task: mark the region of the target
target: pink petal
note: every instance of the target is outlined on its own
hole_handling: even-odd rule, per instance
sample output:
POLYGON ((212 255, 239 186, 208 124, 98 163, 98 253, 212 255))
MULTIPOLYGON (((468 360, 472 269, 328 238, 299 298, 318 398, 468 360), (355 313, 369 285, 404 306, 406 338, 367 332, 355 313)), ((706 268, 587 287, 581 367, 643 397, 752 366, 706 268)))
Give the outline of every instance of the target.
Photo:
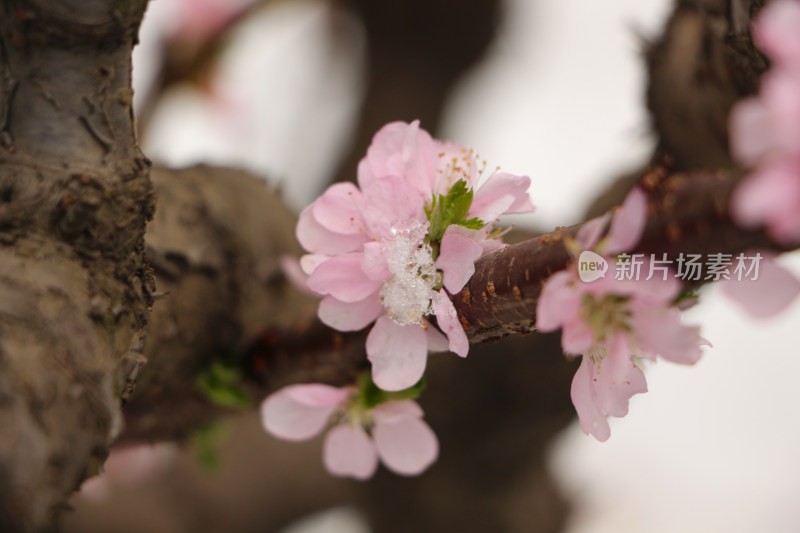
POLYGON ((527 191, 530 185, 530 178, 526 176, 517 176, 506 173, 497 173, 491 177, 475 191, 473 201, 469 211, 468 218, 476 217, 487 223, 496 220, 501 214, 526 213, 534 210, 527 191))
POLYGON ((747 279, 732 279, 721 282, 723 292, 750 314, 759 319, 768 318, 776 315, 788 307, 794 300, 800 292, 800 281, 789 271, 785 269, 776 261, 774 255, 764 251, 759 251, 763 258, 760 262, 757 280, 747 279))
POLYGON ((314 217, 312 212, 313 204, 300 213, 296 230, 296 237, 305 250, 314 253, 330 255, 336 255, 358 250, 368 237, 362 233, 347 235, 333 232, 321 225, 314 217))
POLYGON ((554 331, 579 316, 582 295, 576 279, 572 272, 564 271, 559 271, 548 278, 543 287, 537 304, 536 319, 536 327, 539 331, 546 332, 554 331))
POLYGON ((83 482, 79 489, 80 496, 93 503, 98 504, 107 502, 110 497, 113 490, 112 482, 108 476, 103 474, 100 474, 83 482))
POLYGON ((593 365, 587 356, 583 356, 581 364, 574 377, 571 386, 571 399, 578 415, 581 428, 586 435, 591 434, 600 441, 606 441, 610 436, 610 428, 605 414, 601 412, 595 402, 592 390, 592 377, 591 373, 593 365))
POLYGON ((622 205, 613 216, 609 232, 603 253, 612 255, 625 251, 630 251, 639 241, 644 230, 647 218, 647 195, 637 186, 629 192, 622 205))
POLYGON ((773 150, 788 156, 800 156, 800 63, 791 69, 781 68, 774 68, 762 77, 761 92, 761 100, 768 109, 770 116, 770 137, 774 144, 773 150))
POLYGON ((596 405, 601 412, 616 417, 621 417, 627 415, 629 399, 635 394, 647 392, 647 387, 644 375, 631 359, 631 352, 627 344, 624 333, 619 332, 608 343, 608 355, 590 369, 592 377, 592 386, 596 405))
POLYGON ((334 387, 329 385, 312 383, 310 384, 298 384, 285 387, 280 390, 293 401, 299 404, 312 407, 325 407, 341 405, 353 392, 352 387, 334 387))
MULTIPOLYGON (((732 211, 736 222, 746 227, 754 227, 766 223, 770 226, 782 218, 791 219, 796 216, 800 201, 800 165, 793 164, 790 159, 781 159, 761 166, 737 187, 732 198, 732 211)), ((796 230, 800 233, 800 227, 796 230)))
POLYGON ((474 187, 478 174, 478 168, 472 152, 459 144, 434 140, 434 145, 437 158, 432 193, 436 195, 446 195, 456 182, 463 180, 468 188, 474 187))
POLYGON ((318 266, 309 277, 307 284, 310 289, 320 294, 325 295, 329 294, 342 302, 351 303, 362 300, 382 287, 382 282, 368 279, 361 268, 363 253, 354 253, 331 258, 318 266))
POLYGON ((354 184, 347 182, 332 184, 312 205, 313 215, 317 222, 328 230, 341 234, 354 234, 363 233, 365 229, 361 220, 361 213, 364 208, 365 201, 361 192, 354 184))
POLYGON ((732 152, 738 161, 744 164, 751 164, 756 162, 768 152, 770 148, 772 137, 769 127, 769 118, 763 103, 757 98, 753 97, 739 101, 732 109, 729 120, 730 143, 732 152))
POLYGON ((331 416, 343 399, 349 395, 350 391, 319 384, 310 384, 308 385, 295 385, 284 388, 267 397, 261 405, 261 412, 262 424, 267 431, 278 438, 293 441, 300 441, 309 439, 320 433, 328 423, 331 416))
POLYGON ((440 289, 432 299, 432 309, 437 318, 437 322, 442 331, 449 337, 449 350, 462 357, 466 357, 469 349, 469 343, 466 334, 457 314, 452 302, 444 290, 440 289))
POLYGON ((443 279, 445 288, 452 294, 456 294, 460 291, 475 272, 474 262, 483 255, 483 249, 474 239, 472 230, 456 225, 451 225, 446 230, 441 240, 440 254, 435 263, 436 268, 443 271, 443 279))
POLYGON ((331 429, 326 436, 323 449, 323 462, 327 470, 333 475, 343 477, 350 477, 360 480, 365 480, 371 478, 377 468, 377 457, 374 445, 361 427, 355 427, 345 424, 340 424, 331 429))
POLYGON ((363 256, 361 264, 361 268, 368 279, 373 280, 384 281, 391 278, 391 273, 389 269, 387 261, 383 254, 383 247, 380 243, 372 241, 364 244, 363 251, 363 256))
POLYGON ((382 127, 373 137, 372 142, 368 148, 366 157, 362 160, 363 170, 359 164, 358 180, 360 188, 364 190, 375 180, 391 174, 402 175, 404 171, 404 166, 402 162, 402 153, 405 134, 409 126, 403 122, 392 122, 382 127))
POLYGON ((427 349, 431 352, 445 352, 450 350, 450 344, 448 338, 438 329, 431 324, 424 320, 423 321, 426 327, 427 349))
POLYGON ((780 0, 774 0, 764 8, 754 25, 754 38, 760 47, 774 59, 780 62, 787 62, 796 65, 800 64, 800 35, 797 30, 800 26, 800 6, 796 1, 780 0))
POLYGON ((428 468, 438 457, 439 443, 434 433, 426 423, 419 417, 400 417, 391 422, 385 419, 377 418, 373 432, 373 436, 378 455, 385 466, 394 472, 401 475, 418 475, 428 468))
POLYGON ((279 263, 281 270, 286 278, 294 287, 302 292, 309 294, 316 295, 316 292, 310 290, 307 284, 308 276, 303 270, 301 266, 300 261, 296 256, 289 254, 284 254, 279 257, 279 263))
POLYGON ((320 264, 326 261, 332 257, 326 255, 320 254, 306 254, 301 257, 299 262, 302 270, 306 275, 310 275, 316 268, 320 264))
POLYGON ((481 232, 482 240, 479 240, 478 243, 483 249, 483 255, 485 255, 496 251, 504 248, 508 245, 502 242, 501 238, 488 238, 489 233, 485 228, 481 230, 476 231, 481 232))
POLYGON ((320 303, 318 310, 318 315, 322 322, 334 329, 341 331, 357 331, 366 327, 383 313, 384 309, 377 292, 358 302, 347 303, 327 295, 320 303))
POLYGON ((365 188, 364 193, 367 200, 367 206, 364 213, 364 218, 371 235, 379 238, 384 237, 390 238, 393 236, 392 229, 407 230, 410 222, 416 222, 420 224, 427 224, 427 219, 424 211, 422 198, 409 182, 402 178, 395 176, 387 176, 372 182, 365 188))
POLYGON ((622 296, 628 296, 635 300, 653 305, 670 303, 681 292, 681 284, 678 278, 670 271, 664 280, 660 271, 654 271, 653 277, 648 280, 646 278, 650 268, 650 257, 643 257, 639 279, 625 280, 617 280, 611 275, 592 283, 587 290, 597 294, 616 294, 622 296))
POLYGON ((359 184, 363 191, 377 180, 390 175, 400 176, 425 198, 430 197, 435 159, 433 140, 427 132, 419 127, 419 120, 412 123, 396 122, 386 125, 376 133, 370 146, 367 151, 366 162, 363 169, 359 167, 359 184))
POLYGON ((403 156, 405 167, 403 176, 414 186, 423 198, 432 198, 432 188, 434 180, 436 162, 435 144, 430 134, 419 126, 419 121, 415 120, 409 126, 404 139, 403 156))
POLYGON ((638 344, 647 350, 675 363, 682 364, 695 364, 703 354, 701 346, 708 344, 700 335, 700 328, 696 326, 686 326, 681 323, 681 312, 674 308, 659 307, 643 309, 637 309, 635 302, 631 307, 633 312, 632 321, 633 332, 638 344))
POLYGON ((366 346, 368 357, 372 364, 372 374, 375 384, 383 390, 392 391, 402 390, 410 387, 417 383, 424 373, 427 360, 427 339, 425 331, 421 326, 416 325, 400 326, 393 321, 386 314, 378 318, 374 326, 367 337, 366 346))
POLYGON ((606 215, 592 219, 581 226, 577 233, 575 238, 580 247, 583 251, 588 250, 593 250, 600 239, 604 230, 605 230, 611 217, 610 214, 606 214, 606 215))
POLYGON ((133 488, 138 487, 154 479, 166 469, 177 455, 177 450, 172 443, 160 443, 158 444, 141 444, 129 446, 122 448, 114 448, 104 464, 105 475, 121 486, 133 488))
POLYGON ((585 353, 589 348, 595 344, 594 333, 590 325, 586 323, 582 317, 576 316, 575 318, 565 323, 562 328, 561 344, 564 352, 568 354, 577 355, 585 353))
POLYGON ((413 400, 404 400, 400 401, 391 401, 381 404, 370 411, 375 421, 378 422, 394 423, 404 418, 421 418, 424 413, 420 406, 413 400))

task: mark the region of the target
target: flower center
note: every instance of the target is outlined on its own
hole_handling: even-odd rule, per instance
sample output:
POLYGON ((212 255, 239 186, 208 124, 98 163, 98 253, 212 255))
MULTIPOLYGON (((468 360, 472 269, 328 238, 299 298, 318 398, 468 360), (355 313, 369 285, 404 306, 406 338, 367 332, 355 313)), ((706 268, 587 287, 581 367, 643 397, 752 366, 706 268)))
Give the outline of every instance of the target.
POLYGON ((591 294, 586 294, 583 299, 582 314, 587 323, 591 326, 595 341, 602 342, 612 333, 619 330, 630 331, 629 321, 631 314, 627 304, 628 297, 611 294, 605 295, 599 298, 591 294))
POLYGON ((437 279, 437 275, 430 245, 424 242, 427 225, 416 222, 408 229, 392 227, 393 237, 383 243, 383 252, 388 264, 391 277, 383 286, 380 292, 380 297, 389 317, 399 325, 421 324, 424 316, 430 313, 431 293, 437 279))

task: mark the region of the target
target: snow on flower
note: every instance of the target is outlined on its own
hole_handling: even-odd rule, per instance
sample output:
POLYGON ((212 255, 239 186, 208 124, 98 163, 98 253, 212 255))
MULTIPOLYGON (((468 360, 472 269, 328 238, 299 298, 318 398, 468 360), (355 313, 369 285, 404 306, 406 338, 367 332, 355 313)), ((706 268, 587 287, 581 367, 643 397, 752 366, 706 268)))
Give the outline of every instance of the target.
MULTIPOLYGON (((647 391, 645 377, 637 363, 637 358, 655 359, 657 355, 676 363, 693 364, 701 355, 701 345, 706 343, 699 335, 699 328, 681 324, 681 311, 673 305, 681 290, 680 283, 673 277, 644 280, 619 280, 609 275, 588 283, 580 280, 577 265, 574 261, 568 268, 551 276, 544 285, 537 307, 537 329, 547 332, 562 328, 562 347, 566 353, 583 357, 572 383, 571 394, 583 431, 604 442, 610 435, 607 416, 623 417, 627 414, 630 396, 647 391)), ((621 207, 613 216, 608 234, 600 238, 608 223, 608 217, 602 217, 586 223, 568 248, 576 258, 581 248, 608 257, 632 248, 640 239, 646 218, 647 201, 644 193, 638 187, 630 193, 621 207)))
POLYGON ((301 259, 301 265, 308 275, 307 287, 323 296, 318 313, 322 322, 341 331, 356 331, 375 323, 367 338, 366 348, 375 383, 384 390, 396 391, 410 387, 423 376, 428 351, 450 351, 466 357, 469 343, 448 295, 459 292, 474 272, 474 262, 483 255, 504 246, 490 230, 498 215, 528 212, 534 209, 527 194, 530 178, 497 172, 480 184, 481 170, 473 153, 458 145, 435 140, 415 123, 393 122, 381 128, 358 167, 358 184, 336 183, 300 214, 296 233, 300 244, 310 253, 301 259), (438 330, 429 320, 435 316, 438 330))
POLYGON ((305 384, 288 386, 271 395, 261 404, 262 423, 268 432, 281 439, 292 441, 306 440, 314 437, 330 426, 324 441, 323 460, 326 469, 333 475, 364 480, 370 478, 377 469, 378 460, 395 473, 408 476, 421 474, 437 459, 439 447, 438 440, 430 427, 422 420, 423 412, 416 402, 408 398, 420 392, 413 388, 411 394, 392 395, 378 389, 371 381, 362 379, 358 387, 339 388, 321 384, 305 384))
POLYGON ((800 0, 776 0, 764 8, 754 26, 754 40, 773 61, 771 69, 763 77, 759 95, 739 102, 732 111, 730 119, 731 146, 733 154, 742 164, 755 166, 753 171, 735 192, 733 200, 733 214, 740 224, 750 227, 765 226, 774 239, 785 244, 800 243, 800 30, 800 0))

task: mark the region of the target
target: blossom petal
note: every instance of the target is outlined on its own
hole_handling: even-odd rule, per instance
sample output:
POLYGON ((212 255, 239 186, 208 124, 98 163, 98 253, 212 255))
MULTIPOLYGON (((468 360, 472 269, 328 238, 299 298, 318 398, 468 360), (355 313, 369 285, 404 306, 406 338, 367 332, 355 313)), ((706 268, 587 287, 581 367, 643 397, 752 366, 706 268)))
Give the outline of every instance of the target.
POLYGON ((377 457, 374 445, 361 427, 355 427, 345 424, 341 424, 332 428, 326 436, 323 448, 323 462, 327 470, 333 475, 343 477, 350 477, 360 480, 365 480, 371 478, 377 468, 377 457))
POLYGON ((178 450, 174 443, 159 443, 157 444, 139 444, 113 450, 104 464, 105 475, 115 483, 125 487, 138 487, 152 480, 164 471, 177 456, 178 450))
POLYGON ((384 309, 376 292, 363 300, 356 302, 343 302, 332 296, 327 296, 321 300, 318 310, 318 315, 322 322, 334 329, 341 331, 357 331, 366 327, 383 313, 384 309))
POLYGON ((358 250, 363 243, 369 238, 363 233, 346 235, 334 232, 326 228, 317 221, 312 212, 313 204, 300 213, 296 230, 296 237, 305 250, 314 253, 330 255, 336 255, 358 250))
POLYGON ((472 237, 469 229, 456 225, 450 225, 445 232, 441 240, 440 254, 435 263, 436 268, 443 271, 443 280, 445 288, 452 294, 456 294, 460 291, 475 272, 475 262, 483 255, 483 249, 472 237))
POLYGON ((409 182, 399 176, 386 176, 369 184, 364 190, 364 194, 367 200, 367 205, 363 214, 371 236, 391 238, 397 230, 406 230, 410 222, 415 222, 419 224, 427 224, 423 199, 409 182))
POLYGON ((293 441, 307 440, 319 434, 326 426, 332 414, 337 407, 350 393, 348 389, 340 389, 326 385, 318 384, 295 385, 284 388, 267 397, 261 405, 261 412, 262 424, 267 431, 278 438, 293 441))
POLYGON ((581 428, 586 435, 590 434, 600 441, 606 441, 610 436, 610 428, 606 416, 595 403, 592 387, 592 377, 591 372, 593 365, 588 356, 583 356, 581 364, 574 377, 571 386, 571 399, 578 415, 581 428))
POLYGON ((359 184, 363 191, 372 184, 389 175, 400 176, 424 197, 430 197, 435 160, 434 143, 430 135, 419 127, 419 120, 409 124, 402 122, 394 122, 386 125, 376 133, 368 150, 363 169, 359 168, 359 184))
POLYGON ((506 173, 497 173, 491 177, 475 191, 473 201, 468 214, 468 218, 476 217, 487 223, 496 220, 501 214, 523 213, 532 212, 534 208, 527 191, 530 185, 530 178, 526 176, 518 176, 506 173))
POLYGON ((361 263, 361 268, 368 279, 373 280, 384 281, 391 278, 391 273, 386 259, 383 254, 383 247, 381 243, 373 242, 364 243, 363 252, 363 257, 361 263))
POLYGON ((413 400, 402 400, 400 401, 391 401, 381 404, 370 411, 376 421, 382 422, 393 423, 398 421, 403 418, 421 418, 424 414, 422 408, 413 400))
POLYGON ((311 290, 324 295, 329 294, 343 302, 350 303, 360 301, 376 291, 383 285, 380 281, 370 280, 364 273, 361 266, 363 254, 359 253, 354 253, 331 258, 318 266, 309 277, 307 284, 311 290))
POLYGON ((424 320, 423 319, 427 340, 427 349, 431 352, 443 352, 450 351, 450 344, 447 336, 431 324, 424 320))
POLYGON ((752 97, 741 100, 732 108, 729 120, 729 128, 731 149, 733 154, 740 163, 749 164, 756 162, 769 151, 772 140, 768 114, 762 102, 758 98, 752 97))
POLYGON ((657 307, 637 308, 636 302, 631 303, 633 332, 639 344, 648 351, 655 353, 666 359, 679 364, 695 364, 703 354, 701 346, 709 344, 700 335, 700 328, 696 326, 688 326, 681 323, 681 312, 675 308, 657 307))
POLYGON ((347 182, 342 182, 330 186, 312 205, 313 214, 316 221, 328 230, 341 234, 354 234, 363 233, 365 229, 361 219, 361 213, 364 208, 365 201, 361 192, 354 184, 347 182))
POLYGON ((577 280, 571 272, 565 271, 559 271, 548 278, 543 287, 537 304, 536 319, 536 328, 542 332, 549 332, 557 329, 579 317, 580 303, 581 296, 577 286, 577 280))
POLYGON ((307 284, 308 276, 304 271, 301 265, 299 258, 291 254, 282 254, 279 258, 279 265, 284 275, 291 285, 302 292, 317 296, 317 293, 309 289, 307 284))
POLYGON ((439 446, 438 439, 432 430, 421 418, 405 416, 397 418, 393 421, 377 418, 373 432, 373 436, 378 455, 385 466, 394 472, 401 475, 418 475, 429 467, 438 458, 439 446))
POLYGON ((320 264, 330 259, 330 256, 325 255, 321 254, 306 254, 300 257, 299 263, 302 270, 307 276, 311 274, 316 268, 320 264))
POLYGON ((594 343, 594 334, 592 329, 588 323, 578 314, 574 319, 564 324, 562 328, 561 344, 565 353, 570 354, 577 355, 585 353, 594 343))
POLYGON ((786 1, 777 1, 771 3, 764 8, 754 25, 754 38, 760 47, 774 59, 778 61, 796 64, 800 63, 800 38, 796 29, 800 26, 800 7, 796 2, 786 1))
POLYGON ((372 374, 374 383, 383 390, 394 391, 405 389, 410 387, 417 383, 424 373, 427 360, 427 338, 424 329, 418 325, 400 326, 385 314, 378 318, 374 326, 367 337, 366 346, 368 357, 372 364, 372 374))
POLYGON ((611 255, 621 252, 631 250, 640 241, 647 219, 647 195, 637 186, 629 192, 621 207, 614 213, 603 253, 611 255))
POLYGON ((578 231, 575 238, 577 242, 582 250, 593 250, 600 239, 609 222, 611 216, 607 213, 606 215, 594 218, 583 224, 578 231))
POLYGON ((437 318, 437 322, 442 331, 446 334, 449 340, 449 350, 462 357, 466 357, 469 349, 469 343, 466 334, 457 314, 452 302, 443 288, 432 297, 432 309, 437 318))
POLYGON ((766 223, 771 235, 777 240, 786 244, 792 244, 800 241, 800 178, 800 163, 792 158, 782 158, 762 165, 742 182, 734 192, 732 200, 732 211, 736 222, 746 227, 755 227, 766 223))
POLYGON ((618 332, 610 341, 607 355, 590 369, 592 377, 592 384, 595 401, 600 411, 608 415, 619 417, 625 416, 628 411, 629 400, 634 394, 647 392, 647 387, 644 375, 640 369, 634 364, 624 333, 618 332))
POLYGON ((733 279, 720 282, 722 290, 726 295, 738 304, 747 312, 754 317, 762 319, 771 317, 776 315, 788 307, 800 293, 800 281, 789 271, 785 269, 775 260, 775 256, 766 252, 761 251, 763 258, 760 262, 757 280, 745 279, 741 280, 733 279))
POLYGON ((462 179, 465 183, 467 188, 474 188, 478 174, 478 166, 473 153, 459 144, 434 140, 435 153, 437 157, 432 191, 432 195, 446 195, 455 183, 462 179))

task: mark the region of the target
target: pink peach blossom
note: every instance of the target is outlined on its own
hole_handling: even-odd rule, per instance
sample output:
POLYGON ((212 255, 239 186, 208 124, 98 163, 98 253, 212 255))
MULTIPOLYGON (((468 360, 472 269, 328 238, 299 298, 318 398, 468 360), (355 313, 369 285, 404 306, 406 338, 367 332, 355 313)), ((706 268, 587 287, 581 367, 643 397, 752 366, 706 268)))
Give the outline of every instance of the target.
POLYGON ((368 409, 359 403, 357 391, 351 387, 338 388, 321 384, 289 385, 271 395, 261 405, 262 424, 269 433, 284 440, 301 441, 315 437, 331 424, 323 446, 323 463, 330 474, 362 480, 370 478, 377 468, 378 460, 395 473, 411 476, 420 474, 437 459, 439 446, 435 434, 422 419, 423 412, 414 400, 389 401, 368 409))
MULTIPOLYGON (((552 275, 544 285, 537 306, 537 329, 544 332, 562 329, 562 347, 566 353, 583 357, 572 383, 571 394, 583 431, 603 441, 610 437, 607 416, 621 417, 627 414, 630 396, 647 391, 645 377, 636 362, 637 358, 655 359, 659 356, 677 363, 692 364, 699 359, 704 341, 699 335, 699 328, 681 325, 680 310, 671 305, 681 290, 676 278, 641 280, 619 280, 610 274, 590 282, 581 281, 574 261, 568 268, 552 275)), ((572 247, 609 256, 632 248, 639 240, 643 231, 647 213, 646 195, 637 188, 630 193, 621 207, 611 218, 608 234, 603 236, 610 217, 603 217, 589 222, 581 228, 572 247)), ((576 248, 570 253, 579 254, 576 248)))
POLYGON ((498 172, 479 185, 480 170, 473 153, 458 145, 435 140, 415 123, 394 122, 385 126, 377 133, 358 167, 358 186, 348 183, 334 184, 300 214, 297 230, 298 241, 310 254, 300 261, 308 275, 307 287, 324 297, 319 308, 319 318, 328 325, 342 331, 358 330, 376 322, 367 339, 366 350, 373 367, 373 377, 377 386, 390 391, 406 389, 421 379, 429 350, 448 349, 461 356, 468 355, 467 337, 443 288, 452 295, 460 291, 474 272, 474 264, 482 255, 504 246, 488 232, 497 217, 505 213, 519 213, 533 210, 527 192, 530 179, 498 172), (425 317, 435 316, 443 335, 425 317), (458 220, 442 219, 457 215, 458 220))
POLYGON ((732 212, 737 222, 746 227, 765 226, 770 235, 777 241, 784 244, 793 244, 800 241, 800 33, 800 2, 793 0, 776 0, 765 7, 754 26, 755 41, 773 61, 772 68, 763 76, 759 95, 739 102, 732 110, 729 125, 732 153, 740 163, 754 167, 752 172, 735 191, 732 203, 732 212))

